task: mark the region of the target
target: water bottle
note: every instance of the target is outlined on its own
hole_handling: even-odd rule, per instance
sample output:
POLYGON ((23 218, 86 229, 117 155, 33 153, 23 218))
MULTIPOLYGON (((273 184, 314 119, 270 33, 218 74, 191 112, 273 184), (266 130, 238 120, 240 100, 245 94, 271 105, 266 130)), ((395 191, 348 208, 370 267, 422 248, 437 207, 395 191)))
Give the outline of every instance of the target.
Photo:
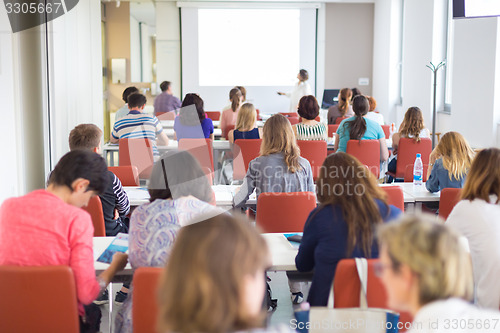
POLYGON ((413 184, 419 186, 423 184, 423 164, 420 153, 416 153, 416 159, 414 164, 413 175, 413 184))

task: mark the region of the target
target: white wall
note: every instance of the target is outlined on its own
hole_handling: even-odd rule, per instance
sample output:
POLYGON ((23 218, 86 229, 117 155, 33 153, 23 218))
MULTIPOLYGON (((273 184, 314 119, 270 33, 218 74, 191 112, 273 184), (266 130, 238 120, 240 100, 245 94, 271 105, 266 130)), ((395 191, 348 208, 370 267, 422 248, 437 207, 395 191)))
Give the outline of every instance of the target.
POLYGON ((130 16, 130 73, 131 77, 130 78, 130 82, 141 82, 141 60, 140 37, 141 39, 140 33, 139 22, 132 16, 130 16))

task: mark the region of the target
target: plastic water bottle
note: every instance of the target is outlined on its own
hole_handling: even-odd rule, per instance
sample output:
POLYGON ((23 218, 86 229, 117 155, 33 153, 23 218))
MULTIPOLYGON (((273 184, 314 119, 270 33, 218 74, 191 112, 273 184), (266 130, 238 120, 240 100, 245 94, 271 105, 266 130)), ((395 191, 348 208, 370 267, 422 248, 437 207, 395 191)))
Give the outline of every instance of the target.
POLYGON ((413 175, 413 184, 419 186, 423 185, 423 164, 420 153, 416 153, 416 159, 414 164, 413 175))

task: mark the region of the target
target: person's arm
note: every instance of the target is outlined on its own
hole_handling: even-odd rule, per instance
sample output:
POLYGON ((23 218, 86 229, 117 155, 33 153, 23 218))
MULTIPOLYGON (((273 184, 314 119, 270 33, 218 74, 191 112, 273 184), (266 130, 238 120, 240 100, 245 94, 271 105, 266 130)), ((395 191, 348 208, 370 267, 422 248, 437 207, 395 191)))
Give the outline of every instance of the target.
POLYGON ((115 207, 117 210, 120 216, 124 216, 128 214, 130 211, 130 205, 128 197, 126 193, 123 189, 121 181, 114 175, 113 187, 113 191, 115 196, 115 207))
POLYGON ((111 282, 116 273, 124 269, 128 261, 128 255, 125 253, 118 252, 113 255, 112 261, 107 269, 100 274, 97 278, 102 280, 103 284, 100 286, 102 290, 111 282))
POLYGON ((381 161, 385 161, 388 159, 389 155, 386 140, 385 138, 381 138, 380 140, 379 138, 380 146, 380 159, 381 161))
POLYGON ((263 128, 258 128, 259 136, 259 138, 262 138, 263 136, 263 128))
POLYGON ((227 115, 227 110, 222 112, 220 120, 220 127, 223 134, 227 126, 227 120, 226 113, 227 115))
POLYGON ((249 164, 247 173, 239 190, 235 195, 233 199, 233 206, 237 208, 245 205, 249 197, 253 192, 255 188, 256 184, 256 173, 257 173, 254 169, 256 163, 261 163, 253 159, 249 164))
POLYGON ((297 137, 297 124, 296 124, 292 126, 293 132, 296 139, 297 137))
POLYGON ((398 150, 398 146, 400 139, 400 134, 398 133, 393 133, 392 138, 392 145, 393 155, 397 155, 398 150))
POLYGON ((118 143, 119 141, 119 137, 115 127, 114 127, 111 134, 110 139, 110 143, 118 143))
POLYGON ((158 145, 161 146, 168 146, 169 142, 168 136, 166 135, 164 131, 162 131, 162 132, 158 134, 158 145))
POLYGON ((228 140, 232 145, 234 142, 234 130, 230 130, 232 131, 229 131, 228 136, 228 140))
POLYGON ((318 223, 317 215, 313 218, 310 217, 316 213, 317 208, 310 213, 308 218, 304 226, 303 235, 297 255, 295 259, 295 263, 298 271, 307 272, 313 270, 315 265, 315 260, 314 256, 315 250, 318 244, 319 235, 316 226, 318 223))
POLYGON ((337 152, 339 145, 339 135, 337 133, 333 133, 334 143, 334 152, 337 152))
MULTIPOLYGON (((439 170, 442 166, 441 165, 440 166, 441 162, 440 160, 436 160, 432 161, 431 156, 427 173, 428 177, 428 178, 425 184, 428 191, 432 193, 434 193, 440 191, 440 185, 438 175, 439 170), (433 167, 434 163, 436 165, 433 167)), ((432 152, 431 155, 432 157, 432 152)))

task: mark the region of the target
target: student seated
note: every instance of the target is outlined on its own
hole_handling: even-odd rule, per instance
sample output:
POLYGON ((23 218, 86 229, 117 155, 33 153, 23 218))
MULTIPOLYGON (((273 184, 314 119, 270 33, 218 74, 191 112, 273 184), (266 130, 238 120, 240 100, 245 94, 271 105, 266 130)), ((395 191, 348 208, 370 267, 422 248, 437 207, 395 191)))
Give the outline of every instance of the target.
POLYGON ((256 110, 253 104, 249 103, 244 103, 240 108, 234 130, 229 131, 228 136, 228 140, 233 144, 235 140, 242 139, 259 139, 262 135, 262 130, 256 127, 257 115, 256 110))
POLYGON ((337 117, 350 117, 354 116, 354 112, 353 112, 351 104, 352 94, 352 90, 348 88, 344 88, 339 92, 338 99, 338 104, 331 106, 328 110, 328 124, 336 124, 337 117))
MULTIPOLYGON (((386 289, 389 307, 397 311, 403 311, 411 313, 414 319, 409 333, 433 333, 498 332, 498 325, 500 318, 498 307, 493 311, 481 310, 469 303, 473 295, 473 281, 470 258, 458 236, 451 228, 436 222, 434 217, 418 216, 407 216, 397 223, 388 223, 378 229, 378 238, 380 246, 380 262, 377 270, 386 289)), ((489 278, 497 284, 498 280, 488 272, 489 278)))
POLYGON ((475 293, 475 303, 480 307, 498 310, 500 306, 500 285, 497 280, 500 275, 500 226, 499 222, 500 210, 500 150, 496 148, 489 148, 479 152, 473 161, 463 188, 461 195, 462 200, 456 205, 447 219, 446 224, 455 229, 468 239, 474 275, 475 293))
POLYGON ((67 265, 72 269, 74 275, 81 327, 82 331, 88 330, 99 331, 100 317, 98 322, 90 322, 83 307, 93 312, 100 310, 91 304, 105 288, 116 273, 124 268, 127 262, 127 255, 123 253, 116 253, 109 267, 97 277, 94 269, 93 242, 94 228, 89 214, 80 208, 87 205, 91 197, 102 193, 107 189, 108 176, 106 163, 102 157, 92 152, 77 150, 68 153, 61 158, 50 175, 47 189, 36 190, 24 196, 5 200, 0 208, 0 265, 34 266, 67 265))
POLYGON ((472 163, 474 153, 468 143, 462 135, 456 132, 447 132, 441 139, 430 155, 427 175, 429 175, 425 185, 429 192, 437 192, 445 188, 462 188, 468 171, 472 163))
POLYGON ((376 101, 373 96, 367 96, 367 97, 369 104, 369 111, 365 117, 366 118, 370 119, 376 122, 380 125, 384 125, 384 119, 383 115, 377 112, 376 111, 377 102, 376 101))
POLYGON ((163 81, 160 85, 160 90, 161 88, 162 93, 155 98, 154 103, 154 115, 157 116, 160 114, 168 112, 173 112, 181 107, 181 103, 180 99, 174 96, 173 95, 172 87, 171 82, 167 81, 163 81))
POLYGON ((139 93, 139 90, 134 86, 130 86, 132 87, 128 87, 123 91, 122 95, 122 98, 125 103, 126 104, 116 111, 115 116, 115 122, 121 119, 126 116, 129 112, 128 101, 128 96, 134 93, 139 93))
POLYGON ((347 145, 347 141, 352 140, 369 140, 374 139, 380 141, 380 160, 385 162, 388 158, 388 151, 385 139, 385 134, 380 125, 372 120, 364 118, 369 108, 368 100, 362 95, 357 95, 353 101, 353 109, 356 116, 343 120, 340 124, 337 131, 338 138, 335 142, 335 151, 346 152, 347 145))
MULTIPOLYGON (((188 151, 170 151, 165 154, 154 165, 148 187, 148 191, 150 195, 150 203, 142 204, 134 210, 131 217, 129 235, 129 253, 130 263, 133 269, 146 266, 157 267, 165 265, 168 259, 179 229, 200 216, 207 214, 217 215, 223 211, 209 204, 213 198, 213 192, 207 178, 197 160, 188 151)), ((133 284, 130 296, 126 299, 116 318, 116 332, 132 332, 132 310, 133 284)))
POLYGON ((243 96, 241 92, 238 88, 234 88, 230 91, 230 95, 231 107, 223 111, 221 115, 220 127, 222 131, 224 137, 227 137, 228 130, 228 126, 235 126, 237 119, 238 113, 243 101, 243 96))
POLYGON ((146 96, 136 93, 130 95, 128 98, 129 114, 115 123, 111 134, 110 143, 118 143, 120 139, 148 139, 152 141, 153 147, 153 152, 155 157, 159 157, 159 153, 157 147, 156 140, 158 137, 158 144, 164 146, 168 145, 169 140, 163 129, 162 125, 156 117, 142 112, 146 103, 146 96))
POLYGON ((178 117, 176 117, 174 123, 175 139, 178 140, 185 138, 207 138, 214 139, 214 128, 212 120, 206 117, 204 110, 204 103, 201 97, 193 93, 188 93, 184 98, 178 117))
POLYGON ((297 124, 293 125, 294 134, 298 140, 322 140, 326 141, 328 134, 328 130, 324 123, 316 121, 315 119, 319 114, 319 106, 315 96, 309 95, 301 98, 299 102, 298 109, 298 113, 302 120, 302 121, 297 124))
POLYGON ((313 280, 309 292, 308 301, 311 306, 326 306, 338 262, 342 259, 358 257, 378 258, 378 248, 374 236, 374 229, 378 225, 396 218, 401 212, 398 208, 387 204, 386 199, 387 195, 378 184, 372 173, 354 157, 345 153, 340 152, 328 156, 322 166, 316 189, 319 206, 311 212, 305 224, 303 236, 297 256, 295 260, 298 271, 307 272, 314 270, 313 280), (363 189, 362 193, 358 190, 363 189))

